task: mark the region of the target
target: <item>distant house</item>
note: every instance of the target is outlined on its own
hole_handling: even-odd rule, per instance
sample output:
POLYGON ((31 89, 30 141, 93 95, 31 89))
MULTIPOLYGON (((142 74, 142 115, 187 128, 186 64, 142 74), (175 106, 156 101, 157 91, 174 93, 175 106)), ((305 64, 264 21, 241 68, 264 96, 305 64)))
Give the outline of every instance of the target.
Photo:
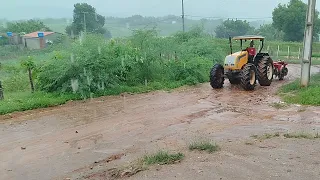
POLYGON ((40 38, 38 35, 39 32, 31 32, 33 33, 25 34, 22 39, 24 47, 30 49, 30 50, 37 49, 41 49, 45 48, 49 44, 56 40, 57 38, 61 36, 61 34, 60 33, 52 32, 43 32, 43 38, 40 38))

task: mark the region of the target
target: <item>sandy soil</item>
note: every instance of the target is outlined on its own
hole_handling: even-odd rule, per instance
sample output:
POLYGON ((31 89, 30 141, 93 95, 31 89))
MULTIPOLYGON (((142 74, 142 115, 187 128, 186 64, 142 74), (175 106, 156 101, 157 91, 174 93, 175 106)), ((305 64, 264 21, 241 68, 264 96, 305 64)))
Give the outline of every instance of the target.
MULTIPOLYGON (((0 117, 0 179, 108 179, 110 169, 123 166, 148 153, 152 153, 162 149, 178 152, 182 152, 187 156, 181 163, 168 166, 156 166, 128 178, 133 180, 138 179, 250 179, 258 180, 263 179, 318 179, 320 175, 320 140, 293 139, 275 138, 249 145, 244 142, 253 140, 250 135, 277 132, 297 132, 304 131, 314 133, 320 130, 320 107, 303 107, 296 105, 292 105, 284 109, 276 109, 269 104, 280 101, 275 94, 277 88, 300 75, 300 65, 289 65, 289 74, 284 81, 274 80, 271 87, 262 87, 258 85, 254 92, 246 92, 236 86, 231 86, 227 81, 223 90, 213 90, 208 83, 193 87, 180 88, 170 92, 161 91, 136 95, 124 94, 120 96, 96 98, 86 102, 73 102, 57 107, 17 113, 0 117), (189 142, 197 138, 204 138, 215 140, 221 147, 221 151, 214 154, 195 152, 189 152, 187 147, 189 142)), ((319 67, 313 67, 312 72, 319 72, 319 67)))

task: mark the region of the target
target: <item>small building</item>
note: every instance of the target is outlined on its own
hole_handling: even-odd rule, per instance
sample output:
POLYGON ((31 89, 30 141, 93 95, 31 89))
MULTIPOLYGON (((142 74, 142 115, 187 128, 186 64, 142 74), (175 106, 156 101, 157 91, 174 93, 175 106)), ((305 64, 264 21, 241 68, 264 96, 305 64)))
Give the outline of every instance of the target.
POLYGON ((23 37, 23 43, 24 47, 30 49, 30 50, 37 49, 42 49, 46 47, 47 47, 47 45, 53 42, 59 37, 62 35, 60 33, 52 32, 40 32, 43 33, 43 37, 39 37, 39 32, 31 32, 33 33, 25 34, 23 37))

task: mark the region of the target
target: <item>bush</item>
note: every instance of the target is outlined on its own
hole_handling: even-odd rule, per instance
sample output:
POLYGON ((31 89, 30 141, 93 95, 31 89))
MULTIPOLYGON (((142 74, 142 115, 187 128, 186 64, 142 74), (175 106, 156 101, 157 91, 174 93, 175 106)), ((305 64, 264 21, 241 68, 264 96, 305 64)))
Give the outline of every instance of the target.
POLYGON ((41 90, 48 92, 72 92, 71 79, 77 79, 77 90, 84 98, 89 97, 92 93, 97 94, 101 93, 107 89, 113 88, 119 86, 131 86, 148 85, 149 83, 156 82, 162 83, 167 82, 180 82, 191 85, 208 81, 208 73, 212 64, 222 58, 223 56, 219 48, 215 46, 212 40, 203 38, 188 36, 189 40, 181 44, 174 41, 177 37, 162 38, 158 37, 155 31, 151 30, 143 31, 139 30, 134 32, 133 36, 127 39, 106 41, 101 37, 97 35, 89 35, 82 43, 76 42, 73 45, 74 60, 70 61, 71 53, 59 52, 46 63, 40 70, 38 78, 38 85, 41 90))

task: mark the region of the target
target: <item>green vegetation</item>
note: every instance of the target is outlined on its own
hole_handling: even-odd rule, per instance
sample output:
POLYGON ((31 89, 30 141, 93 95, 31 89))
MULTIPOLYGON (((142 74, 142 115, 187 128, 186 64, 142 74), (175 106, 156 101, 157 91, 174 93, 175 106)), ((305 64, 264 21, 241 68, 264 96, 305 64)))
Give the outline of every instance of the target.
POLYGON ((163 165, 174 164, 181 161, 185 156, 181 153, 176 153, 172 154, 162 150, 152 155, 147 155, 132 162, 128 165, 121 167, 110 169, 108 171, 108 175, 110 175, 111 179, 121 179, 126 177, 130 177, 142 171, 147 170, 149 166, 156 165, 163 165))
POLYGON ((251 137, 258 140, 262 141, 263 140, 270 139, 276 137, 280 137, 280 133, 278 132, 271 134, 270 133, 266 133, 262 135, 258 136, 260 135, 252 135, 251 137))
MULTIPOLYGON (((275 138, 280 137, 288 138, 293 139, 293 138, 298 139, 318 139, 320 138, 320 134, 318 133, 314 134, 310 133, 302 132, 286 133, 281 135, 281 134, 277 132, 278 133, 271 133, 273 134, 266 133, 262 135, 252 135, 251 137, 256 140, 263 141, 263 140, 275 138)), ((246 141, 245 144, 248 145, 252 145, 255 143, 248 141, 246 141)))
POLYGON ((196 141, 190 144, 189 146, 189 150, 194 151, 194 150, 203 151, 207 151, 208 153, 212 153, 220 150, 220 148, 216 143, 206 140, 202 140, 200 141, 196 141))
POLYGON ((302 132, 298 133, 290 133, 284 134, 285 139, 286 138, 290 138, 303 139, 319 139, 320 137, 319 133, 314 134, 302 132))
MULTIPOLYGON (((273 14, 273 26, 279 30, 280 31, 284 32, 284 39, 282 40, 289 41, 301 41, 303 40, 306 21, 307 4, 300 0, 289 0, 291 1, 287 4, 283 4, 285 5, 280 4, 274 9, 273 14)), ((316 10, 314 34, 317 36, 320 31, 320 25, 319 12, 317 11, 316 10)), ((317 41, 320 37, 315 37, 317 41)))
POLYGON ((52 106, 65 103, 69 100, 75 100, 108 95, 117 95, 123 92, 141 93, 155 90, 176 88, 185 85, 193 85, 200 83, 207 82, 209 78, 207 74, 212 64, 223 59, 224 54, 222 49, 218 45, 217 40, 210 38, 205 34, 198 27, 186 33, 178 33, 174 36, 165 38, 159 37, 155 31, 151 30, 144 31, 140 30, 134 31, 134 35, 127 38, 117 39, 106 41, 99 35, 88 34, 81 44, 79 40, 72 42, 69 46, 65 45, 56 47, 52 47, 53 51, 46 49, 41 53, 40 51, 31 57, 22 56, 18 59, 1 61, 1 68, 0 73, 4 91, 5 100, 0 102, 0 114, 4 114, 19 111, 52 106), (30 93, 31 77, 34 86, 35 94, 30 93))
POLYGON ((68 35, 79 35, 81 31, 85 31, 90 33, 103 34, 106 38, 111 38, 111 34, 108 30, 104 28, 105 22, 105 17, 101 15, 96 13, 96 9, 90 5, 86 3, 78 3, 74 5, 73 17, 73 21, 71 25, 66 27, 66 31, 68 35), (84 25, 85 22, 85 27, 84 25))
POLYGON ((316 75, 311 76, 310 84, 309 86, 305 88, 300 86, 300 79, 297 80, 291 83, 285 85, 280 89, 279 93, 282 97, 283 100, 288 103, 292 103, 306 105, 314 105, 319 106, 320 104, 320 96, 319 98, 320 90, 320 74, 316 74, 316 75))
POLYGON ((286 103, 280 102, 276 102, 278 103, 271 103, 271 106, 277 109, 282 109, 287 107, 288 105, 286 103))
POLYGON ((182 160, 184 158, 184 154, 181 153, 171 154, 165 151, 159 151, 159 152, 153 155, 148 155, 144 157, 144 163, 147 165, 152 165, 157 164, 161 165, 168 164, 173 164, 177 162, 182 160))
POLYGON ((43 22, 36 20, 31 19, 31 20, 24 21, 12 22, 7 23, 7 29, 6 27, 5 31, 8 31, 16 33, 25 33, 27 34, 36 31, 51 31, 49 27, 46 26, 43 22))
POLYGON ((215 31, 217 39, 218 38, 229 38, 229 36, 233 37, 247 34, 253 34, 254 27, 251 27, 249 23, 250 22, 239 20, 229 20, 229 19, 225 21, 222 24, 217 27, 215 31))
MULTIPOLYGON (((4 100, 0 102, 0 115, 16 111, 20 111, 63 104, 70 100, 85 99, 108 95, 117 95, 124 92, 140 93, 163 89, 171 89, 186 85, 193 85, 209 81, 208 73, 213 64, 223 61, 224 57, 230 53, 228 39, 214 38, 215 35, 222 37, 226 34, 238 35, 250 33, 273 36, 266 40, 264 51, 268 51, 274 60, 281 59, 295 62, 300 54, 302 43, 271 41, 289 34, 285 30, 279 31, 279 27, 272 25, 265 25, 256 30, 248 22, 238 20, 234 21, 210 20, 206 19, 196 20, 186 19, 187 27, 187 33, 180 32, 181 26, 181 18, 176 16, 156 17, 144 17, 137 15, 126 18, 103 17, 95 12, 95 8, 87 4, 75 4, 72 24, 67 27, 67 19, 50 19, 10 22, 7 27, 9 31, 28 32, 51 28, 48 23, 57 27, 61 25, 71 34, 71 29, 77 36, 83 29, 82 18, 84 10, 90 12, 86 17, 86 27, 88 34, 82 39, 66 37, 62 36, 50 46, 42 50, 27 50, 19 45, 9 45, 8 39, 2 38, 0 42, 0 76, 4 91, 4 100), (110 39, 106 30, 108 29, 122 37, 110 39), (227 27, 226 32, 215 28, 221 25, 227 27)), ((307 104, 319 104, 319 99, 312 97, 319 93, 316 76, 309 88, 298 90, 294 83, 284 87, 284 91, 290 87, 295 87, 286 93, 284 98, 291 102, 301 102, 307 104)), ((313 50, 313 63, 319 63, 320 51, 320 43, 314 43, 313 50)), ((234 52, 240 50, 239 43, 233 45, 234 52)), ((282 18, 283 14, 274 15, 282 18)))

